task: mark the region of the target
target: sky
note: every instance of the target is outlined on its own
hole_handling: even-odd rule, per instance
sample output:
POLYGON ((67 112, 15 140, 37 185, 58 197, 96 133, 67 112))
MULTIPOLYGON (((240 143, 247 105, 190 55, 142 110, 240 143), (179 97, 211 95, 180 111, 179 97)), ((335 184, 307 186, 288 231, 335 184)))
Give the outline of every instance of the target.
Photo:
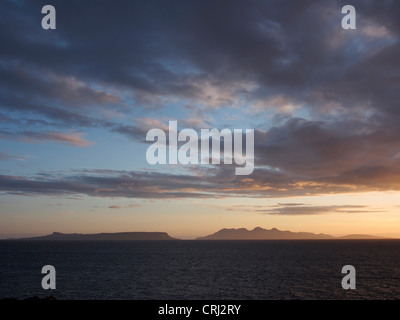
POLYGON ((127 1, 57 1, 5 0, 0 3, 0 129, 0 237, 48 234, 52 232, 83 233, 141 231, 164 231, 174 237, 189 239, 210 234, 222 228, 262 228, 344 235, 356 233, 400 237, 400 1, 382 1, 259 0, 127 1), (254 170, 251 175, 235 175, 235 165, 149 164, 146 159, 146 133, 153 128, 168 130, 169 121, 178 121, 178 129, 255 129, 254 170), (41 8, 49 4, 56 8, 56 29, 43 30, 41 8), (356 29, 343 29, 341 8, 353 4, 356 10, 356 29))

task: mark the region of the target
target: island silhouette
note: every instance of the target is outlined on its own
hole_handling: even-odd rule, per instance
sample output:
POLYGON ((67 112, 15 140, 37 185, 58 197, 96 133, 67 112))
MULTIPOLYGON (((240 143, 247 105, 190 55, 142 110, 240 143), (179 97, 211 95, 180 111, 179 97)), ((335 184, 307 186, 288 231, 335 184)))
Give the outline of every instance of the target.
POLYGON ((196 238, 196 240, 285 240, 330 239, 377 239, 382 238, 374 236, 359 234, 353 234, 340 237, 335 237, 331 235, 322 233, 318 234, 307 232, 300 232, 282 231, 275 228, 269 229, 271 230, 260 228, 262 227, 257 227, 252 230, 249 230, 245 228, 232 229, 228 229, 224 228, 210 235, 196 238))
POLYGON ((49 235, 17 239, 20 240, 50 240, 54 241, 61 240, 180 240, 175 238, 171 237, 165 232, 131 232, 109 233, 85 234, 74 233, 70 234, 66 234, 58 232, 54 232, 49 235))
MULTIPOLYGON (((195 240, 308 240, 319 239, 324 240, 347 239, 386 239, 383 237, 379 237, 370 235, 358 234, 352 234, 339 237, 335 237, 331 235, 322 233, 317 234, 308 232, 301 232, 281 231, 276 228, 266 229, 260 227, 256 227, 252 231, 245 228, 229 229, 225 228, 206 236, 196 238, 195 240)), ((172 237, 166 232, 130 232, 108 233, 87 234, 73 233, 70 234, 57 232, 54 232, 49 235, 24 238, 18 238, 6 239, 9 240, 42 240, 46 241, 69 240, 152 240, 180 240, 180 239, 172 237)))

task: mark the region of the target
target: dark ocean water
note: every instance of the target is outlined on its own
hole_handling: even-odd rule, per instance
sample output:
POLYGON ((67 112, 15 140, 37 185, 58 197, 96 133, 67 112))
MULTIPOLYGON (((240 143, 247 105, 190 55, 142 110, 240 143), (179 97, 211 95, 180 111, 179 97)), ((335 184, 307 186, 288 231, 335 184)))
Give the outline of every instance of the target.
POLYGON ((0 241, 0 298, 10 297, 23 298, 34 296, 45 297, 51 295, 63 299, 258 299, 400 299, 400 240, 369 240, 311 241, 170 241, 46 242, 0 241), (42 290, 41 285, 41 268, 49 264, 57 269, 57 290, 42 290), (345 290, 341 288, 342 266, 352 264, 357 270, 357 290, 345 290))

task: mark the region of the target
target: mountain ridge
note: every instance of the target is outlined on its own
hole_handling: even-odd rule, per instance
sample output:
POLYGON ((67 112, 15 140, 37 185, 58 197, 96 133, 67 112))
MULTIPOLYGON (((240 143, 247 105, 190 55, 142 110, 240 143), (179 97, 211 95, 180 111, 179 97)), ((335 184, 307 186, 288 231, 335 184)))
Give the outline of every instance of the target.
MULTIPOLYGON (((286 230, 283 231, 276 228, 266 229, 260 227, 256 227, 251 230, 244 228, 224 228, 212 234, 196 238, 193 240, 308 240, 319 239, 324 240, 329 239, 333 240, 370 239, 395 239, 393 238, 383 237, 361 234, 353 234, 337 237, 328 234, 320 233, 319 234, 308 232, 293 232, 286 230)), ((18 240, 31 241, 40 240, 44 241, 75 240, 90 240, 92 241, 101 240, 182 240, 180 239, 171 237, 167 232, 129 232, 107 233, 84 234, 78 233, 67 233, 53 232, 52 234, 41 236, 18 238, 13 238, 1 239, 2 241, 11 240, 18 240)))
POLYGON ((42 240, 48 241, 73 240, 89 240, 93 241, 102 240, 167 240, 180 240, 175 238, 171 237, 165 232, 130 232, 108 233, 85 234, 73 233, 66 233, 54 232, 49 235, 33 237, 16 239, 5 239, 8 240, 25 240, 29 241, 42 240))
POLYGON ((256 227, 251 230, 244 228, 229 228, 224 228, 212 234, 205 236, 196 238, 196 240, 292 240, 333 239, 385 239, 382 237, 377 237, 369 235, 357 234, 353 234, 340 237, 335 237, 331 235, 322 233, 317 234, 309 232, 293 232, 285 230, 285 231, 278 230, 277 228, 268 229, 264 229, 260 227, 256 227))

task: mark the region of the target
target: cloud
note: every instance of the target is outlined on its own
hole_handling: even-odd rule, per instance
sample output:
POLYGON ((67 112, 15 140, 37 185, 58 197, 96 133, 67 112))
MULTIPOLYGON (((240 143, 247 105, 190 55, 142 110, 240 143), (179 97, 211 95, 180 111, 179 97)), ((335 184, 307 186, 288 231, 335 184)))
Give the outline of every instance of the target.
POLYGON ((126 136, 131 139, 144 142, 148 131, 154 128, 159 128, 167 132, 169 131, 168 125, 164 123, 157 119, 148 117, 140 118, 135 119, 135 125, 123 125, 115 126, 112 131, 120 133, 126 136))
POLYGON ((399 155, 400 145, 400 133, 397 128, 388 126, 384 128, 380 126, 369 130, 358 121, 331 124, 323 121, 308 121, 304 119, 292 118, 279 127, 274 127, 268 131, 256 131, 256 164, 260 166, 267 166, 275 169, 291 178, 293 186, 301 181, 323 185, 327 184, 358 187, 367 186, 373 187, 373 185, 389 189, 398 184, 392 179, 388 180, 388 175, 397 176, 400 169, 399 155), (379 169, 380 175, 376 174, 379 169))
POLYGON ((230 206, 225 210, 232 211, 248 212, 255 213, 259 213, 271 215, 312 215, 333 214, 344 213, 348 214, 355 213, 369 213, 373 212, 376 213, 383 212, 387 212, 384 210, 373 210, 370 206, 360 205, 333 205, 327 206, 309 205, 301 203, 279 203, 276 205, 271 205, 267 206, 263 205, 234 205, 230 206))
POLYGON ((21 62, 7 61, 0 61, 0 91, 4 93, 1 99, 2 104, 0 108, 9 113, 9 115, 17 115, 24 120, 27 113, 38 120, 43 117, 47 120, 74 127, 77 126, 92 126, 100 124, 106 127, 109 121, 96 118, 99 112, 95 111, 99 109, 104 113, 108 108, 108 113, 125 108, 121 98, 118 96, 100 89, 94 89, 88 84, 72 75, 62 75, 56 74, 47 69, 41 69, 37 70, 26 65, 21 62))
POLYGON ((212 114, 226 107, 242 127, 256 127, 255 173, 246 179, 234 176, 232 166, 198 168, 199 175, 182 173, 110 172, 76 172, 58 179, 54 177, 42 178, 28 176, 2 177, 0 190, 24 194, 77 194, 147 198, 212 197, 222 196, 275 197, 380 190, 400 190, 400 107, 400 69, 398 61, 400 54, 400 1, 365 1, 357 4, 357 32, 347 32, 341 29, 341 4, 330 1, 307 0, 267 1, 225 1, 217 0, 164 2, 154 0, 146 2, 121 1, 115 6, 104 0, 96 1, 96 16, 92 15, 93 7, 72 1, 54 1, 58 11, 63 13, 58 19, 57 32, 43 34, 35 12, 40 12, 41 4, 33 2, 1 2, 0 10, 7 13, 0 22, 2 49, 0 53, 0 138, 5 139, 28 139, 33 142, 55 141, 86 148, 92 143, 84 139, 83 132, 90 127, 121 134, 137 141, 143 141, 148 130, 155 127, 163 128, 171 116, 183 110, 188 113, 181 116, 182 125, 196 128, 211 125, 220 129, 228 118, 212 114), (133 117, 135 122, 123 121, 133 117))
POLYGON ((66 133, 56 132, 23 132, 24 140, 33 141, 52 141, 59 142, 76 146, 81 147, 87 147, 93 145, 94 143, 86 140, 82 138, 83 132, 66 133))
POLYGON ((114 209, 119 209, 124 208, 118 205, 112 205, 107 208, 114 209))
MULTIPOLYGON (((171 168, 168 173, 136 171, 98 170, 83 170, 60 173, 42 172, 34 176, 0 175, 0 191, 6 194, 31 195, 39 195, 79 196, 83 195, 97 197, 111 197, 149 199, 219 198, 224 197, 282 198, 297 196, 319 195, 337 193, 375 191, 384 190, 385 186, 374 183, 366 183, 355 186, 347 181, 344 183, 320 182, 300 180, 273 170, 260 170, 249 179, 234 175, 233 167, 217 166, 212 168, 184 173, 177 168, 171 168)), ((400 184, 393 182, 391 190, 400 190, 400 184)), ((284 207, 298 207, 290 204, 284 207)))
POLYGON ((21 156, 11 155, 9 154, 4 152, 0 152, 0 160, 26 160, 26 157, 21 156))
MULTIPOLYGON (((294 118, 279 126, 264 131, 256 130, 256 168, 252 176, 240 177, 234 175, 234 167, 230 165, 223 165, 181 168, 173 168, 167 173, 133 171, 125 172, 114 170, 81 170, 62 177, 45 176, 46 179, 19 176, 17 181, 3 177, 0 189, 5 192, 13 192, 23 194, 46 194, 50 193, 69 194, 83 194, 93 196, 109 196, 133 198, 207 198, 232 196, 237 197, 281 197, 328 194, 335 193, 400 190, 400 138, 394 128, 379 128, 374 131, 365 131, 361 124, 357 122, 340 124, 337 127, 322 121, 308 121, 304 119, 294 118), (20 179, 25 183, 17 183, 20 179)), ((48 133, 25 135, 40 141, 53 140, 83 146, 90 144, 79 135, 61 135, 48 133)), ((153 122, 147 119, 145 123, 153 122)), ((154 169, 166 168, 162 166, 154 169)))
MULTIPOLYGON (((29 101, 41 99, 48 108, 56 100, 62 109, 96 105, 111 108, 124 108, 122 93, 128 91, 135 107, 164 106, 171 102, 182 101, 218 109, 224 106, 246 107, 252 104, 268 108, 275 107, 286 112, 304 105, 321 108, 320 102, 326 106, 338 99, 339 105, 346 104, 349 94, 360 98, 365 89, 377 85, 376 91, 389 93, 390 76, 376 71, 395 58, 399 44, 395 41, 381 41, 385 38, 396 39, 400 33, 396 15, 399 4, 390 0, 390 5, 378 6, 373 1, 357 4, 360 35, 346 33, 340 28, 341 6, 328 1, 306 1, 301 4, 297 1, 241 1, 233 0, 228 7, 224 1, 174 2, 168 5, 159 0, 148 4, 123 1, 117 6, 110 5, 109 1, 97 1, 97 14, 87 26, 87 17, 92 15, 92 6, 82 6, 78 1, 56 2, 56 6, 63 14, 59 23, 75 22, 45 37, 33 13, 40 9, 40 4, 26 2, 21 7, 11 3, 2 3, 2 12, 9 12, 1 24, 16 26, 11 29, 2 28, 1 37, 6 48, 0 56, 3 87, 8 89, 8 99, 14 100, 22 88, 26 89, 17 110, 28 108, 29 101), (363 71, 363 80, 354 82, 351 75, 363 71), (316 93, 325 93, 323 101, 316 101, 314 97, 316 93), (340 38, 335 47, 331 45, 332 38, 340 38)), ((381 109, 377 102, 373 107, 381 109)))
POLYGON ((80 147, 87 147, 93 145, 94 143, 83 138, 84 132, 79 132, 65 133, 54 131, 37 132, 29 131, 24 131, 19 133, 15 133, 4 131, 0 131, 0 138, 11 138, 27 142, 37 143, 41 143, 47 141, 51 141, 63 143, 72 145, 80 147))
POLYGON ((126 207, 128 208, 132 208, 139 207, 142 205, 138 204, 130 204, 126 207))
POLYGON ((294 206, 298 207, 296 206, 302 206, 307 204, 301 203, 278 203, 277 206, 283 206, 290 207, 294 206))
POLYGON ((338 213, 344 213, 348 214, 355 213, 380 212, 386 212, 382 210, 370 210, 368 206, 358 205, 347 205, 317 206, 289 205, 291 206, 284 206, 271 209, 260 210, 263 214, 274 215, 316 215, 338 213))
MULTIPOLYGON (((400 5, 393 0, 381 7, 373 1, 357 4, 359 33, 346 33, 340 28, 341 6, 328 1, 306 1, 301 4, 297 1, 234 1, 227 6, 224 1, 174 2, 168 5, 158 0, 148 4, 123 1, 117 6, 111 6, 108 1, 97 1, 96 15, 87 26, 87 17, 92 15, 92 6, 82 6, 78 1, 56 2, 56 6, 63 14, 59 23, 75 22, 45 37, 33 13, 40 9, 40 4, 26 2, 21 6, 7 2, 2 4, 2 12, 8 13, 1 24, 15 26, 11 29, 2 28, 1 36, 6 49, 1 55, 2 86, 8 90, 8 99, 16 98, 22 87, 26 90, 17 108, 23 109, 29 106, 29 101, 40 99, 50 108, 55 99, 62 108, 95 105, 105 105, 109 108, 123 108, 122 93, 127 90, 137 106, 147 107, 152 105, 163 106, 171 102, 183 101, 212 108, 227 106, 245 107, 254 105, 258 108, 275 108, 287 112, 305 105, 321 110, 338 102, 336 109, 361 105, 364 92, 379 92, 378 100, 385 99, 383 93, 398 96, 390 88, 390 76, 382 72, 389 61, 393 63, 399 48, 398 42, 399 28, 396 13, 400 5), (363 75, 358 82, 353 80, 359 73, 363 75), (331 39, 338 39, 333 47, 331 39), (319 99, 314 98, 319 94, 324 96, 319 99)), ((372 107, 379 110, 383 107, 376 101, 372 107)))
MULTIPOLYGON (((147 134, 149 130, 157 128, 161 129, 168 135, 169 130, 169 126, 168 121, 163 121, 153 118, 147 117, 134 119, 134 125, 119 125, 115 126, 112 130, 113 132, 117 132, 124 135, 133 140, 137 141, 144 142, 147 134)), ((184 119, 169 119, 172 120, 177 121, 179 131, 185 128, 189 128, 193 129, 198 130, 205 128, 212 128, 209 121, 211 118, 204 115, 203 117, 190 118, 184 119)), ((202 112, 196 112, 197 116, 202 112)))
POLYGON ((138 204, 130 204, 126 206, 114 205, 107 206, 109 207, 107 208, 114 209, 130 208, 140 207, 140 205, 138 204))

